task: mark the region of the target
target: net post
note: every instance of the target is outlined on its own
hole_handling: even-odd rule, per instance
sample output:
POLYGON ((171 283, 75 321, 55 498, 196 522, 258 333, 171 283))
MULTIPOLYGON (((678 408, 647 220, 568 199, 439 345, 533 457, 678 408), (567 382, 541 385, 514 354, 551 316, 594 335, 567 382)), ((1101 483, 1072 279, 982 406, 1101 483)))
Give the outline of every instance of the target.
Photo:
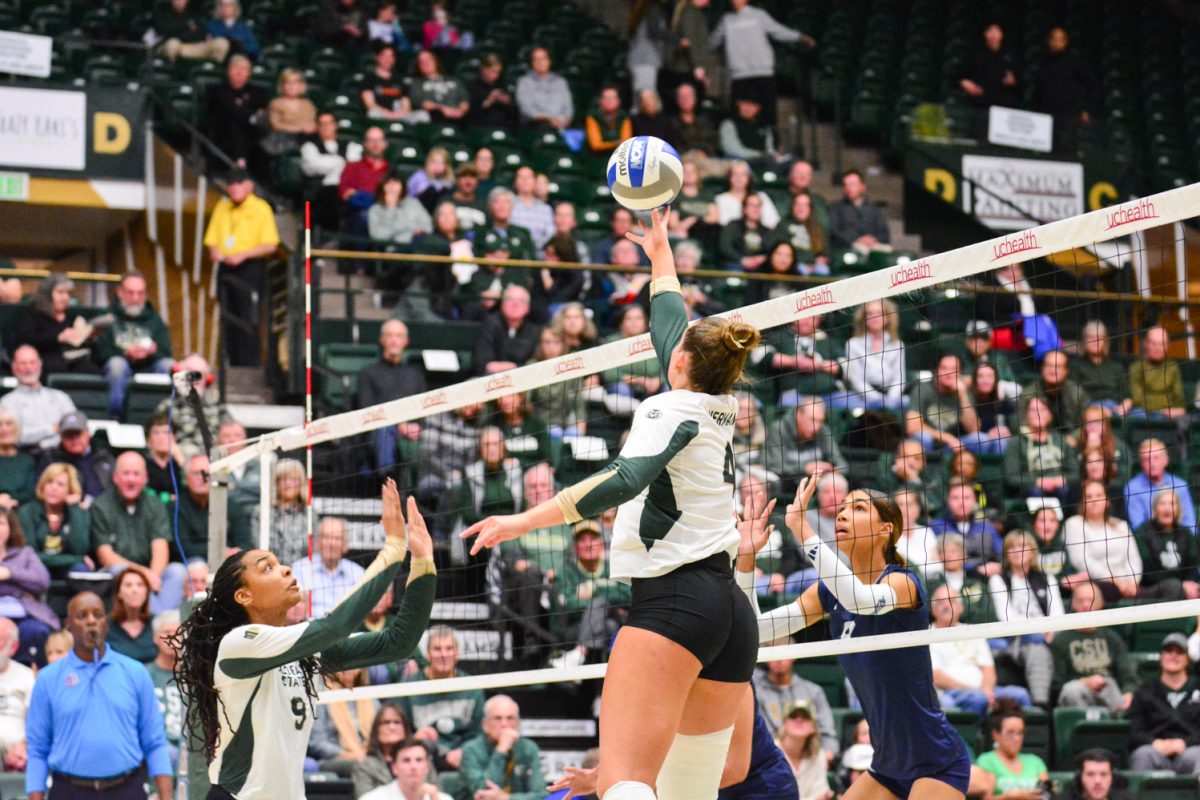
POLYGON ((271 469, 272 459, 270 450, 264 449, 259 455, 260 474, 259 491, 259 535, 257 545, 259 549, 270 550, 270 530, 272 519, 271 488, 272 482, 271 469))
MULTIPOLYGON (((312 387, 312 274, 311 251, 311 201, 305 201, 305 226, 304 241, 305 263, 305 287, 304 291, 305 315, 305 427, 306 434, 313 418, 312 387)), ((307 482, 306 505, 306 528, 309 564, 313 563, 313 534, 314 530, 313 517, 313 474, 312 445, 310 441, 306 446, 306 478, 307 482)), ((307 612, 310 617, 312 613, 312 594, 311 589, 308 594, 307 612)), ((313 578, 309 574, 308 583, 311 588, 313 578)))

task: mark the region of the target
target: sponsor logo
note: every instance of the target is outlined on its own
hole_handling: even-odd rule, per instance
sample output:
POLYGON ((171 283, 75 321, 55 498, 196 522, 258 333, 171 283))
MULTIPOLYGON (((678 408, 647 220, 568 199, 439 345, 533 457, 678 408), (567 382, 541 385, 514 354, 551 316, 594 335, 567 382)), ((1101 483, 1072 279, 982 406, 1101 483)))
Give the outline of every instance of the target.
POLYGON ((648 337, 635 339, 631 341, 628 347, 628 355, 631 356, 644 352, 653 350, 653 344, 648 337))
POLYGON ((514 387, 512 376, 504 375, 491 378, 486 382, 485 391, 489 393, 499 390, 514 387))
POLYGON ((728 321, 740 323, 743 322, 742 314, 738 311, 734 311, 728 314, 725 317, 728 321))
POLYGON ((1154 203, 1148 199, 1143 199, 1135 202, 1132 206, 1127 205, 1118 207, 1107 214, 1105 218, 1107 223, 1106 230, 1110 230, 1142 220, 1155 219, 1159 217, 1154 203))
POLYGON ((259 634, 259 629, 252 627, 247 627, 244 632, 244 638, 251 640, 255 639, 259 634))
POLYGON ((583 355, 577 355, 564 358, 556 363, 554 369, 554 374, 559 375, 575 371, 582 370, 585 366, 585 361, 583 355))
POLYGON ((385 410, 381 408, 377 408, 368 411, 364 413, 360 424, 364 425, 368 425, 385 420, 387 416, 385 410))
POLYGON ((893 270, 890 274, 890 286, 894 287, 933 277, 932 269, 927 260, 923 260, 903 265, 893 270))
POLYGON ((325 421, 310 424, 306 429, 305 434, 307 438, 312 439, 329 433, 330 429, 329 423, 325 421))
POLYGON ((79 679, 77 674, 72 672, 67 674, 64 679, 64 682, 67 687, 76 687, 79 683, 79 679))
MULTIPOLYGON (((623 177, 628 176, 629 158, 623 158, 618 154, 618 168, 619 174, 623 177)), ((628 151, 629 146, 629 142, 627 141, 618 148, 618 152, 623 151, 628 151)))
POLYGON ((647 412, 647 419, 657 419, 661 417, 661 410, 657 409, 653 409, 647 412))
POLYGON ((1034 250, 1041 249, 1036 233, 1030 230, 1015 236, 1007 237, 993 246, 993 262, 1017 254, 1034 250))
POLYGON ((812 308, 834 304, 835 300, 832 290, 827 286, 801 293, 796 300, 795 313, 800 314, 812 308))
POLYGON ((437 392, 423 398, 421 404, 423 409, 426 409, 447 404, 448 400, 447 396, 445 392, 437 392))
POLYGON ((645 156, 646 143, 644 139, 634 139, 631 143, 628 160, 631 168, 638 168, 642 167, 645 156))

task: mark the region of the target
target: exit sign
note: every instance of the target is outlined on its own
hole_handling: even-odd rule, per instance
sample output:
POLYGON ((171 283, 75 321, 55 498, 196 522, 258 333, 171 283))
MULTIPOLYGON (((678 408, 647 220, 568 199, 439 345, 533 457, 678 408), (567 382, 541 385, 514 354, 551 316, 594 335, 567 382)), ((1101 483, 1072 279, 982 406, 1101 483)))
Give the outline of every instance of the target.
POLYGON ((0 172, 0 200, 26 202, 29 198, 29 173, 0 172))

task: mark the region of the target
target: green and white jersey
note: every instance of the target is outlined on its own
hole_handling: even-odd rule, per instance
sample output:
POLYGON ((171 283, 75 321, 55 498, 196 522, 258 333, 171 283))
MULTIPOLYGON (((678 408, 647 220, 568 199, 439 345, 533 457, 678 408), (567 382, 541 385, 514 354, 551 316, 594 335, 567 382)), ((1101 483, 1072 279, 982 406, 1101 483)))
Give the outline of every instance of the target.
POLYGON ((336 671, 404 659, 411 655, 428 623, 436 582, 431 558, 414 564, 398 613, 382 631, 346 636, 358 626, 397 576, 398 564, 386 568, 359 586, 326 616, 315 621, 283 627, 255 624, 237 627, 222 637, 214 670, 214 686, 220 697, 220 731, 215 760, 209 766, 209 779, 240 800, 304 799, 303 764, 314 719, 299 661, 319 653, 325 671, 336 671))
MULTIPOLYGON (((684 390, 671 390, 643 401, 635 413, 631 429, 619 456, 601 471, 555 496, 568 523, 600 515, 605 509, 618 506, 610 558, 610 576, 619 580, 655 577, 722 551, 734 557, 741 540, 733 520, 734 462, 732 443, 738 404, 733 395, 711 395, 684 390)), ((659 278, 652 285, 650 336, 660 363, 665 367, 687 328, 687 313, 675 279, 659 278)))

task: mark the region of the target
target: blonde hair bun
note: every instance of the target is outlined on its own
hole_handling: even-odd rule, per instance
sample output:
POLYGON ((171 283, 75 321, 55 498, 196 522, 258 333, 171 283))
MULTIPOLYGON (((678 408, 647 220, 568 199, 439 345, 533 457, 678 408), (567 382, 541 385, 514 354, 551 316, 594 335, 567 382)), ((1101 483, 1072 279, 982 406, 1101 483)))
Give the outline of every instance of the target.
POLYGON ((737 353, 752 350, 760 343, 761 335, 757 328, 747 323, 734 321, 727 323, 723 330, 722 341, 726 348, 732 352, 737 353))

